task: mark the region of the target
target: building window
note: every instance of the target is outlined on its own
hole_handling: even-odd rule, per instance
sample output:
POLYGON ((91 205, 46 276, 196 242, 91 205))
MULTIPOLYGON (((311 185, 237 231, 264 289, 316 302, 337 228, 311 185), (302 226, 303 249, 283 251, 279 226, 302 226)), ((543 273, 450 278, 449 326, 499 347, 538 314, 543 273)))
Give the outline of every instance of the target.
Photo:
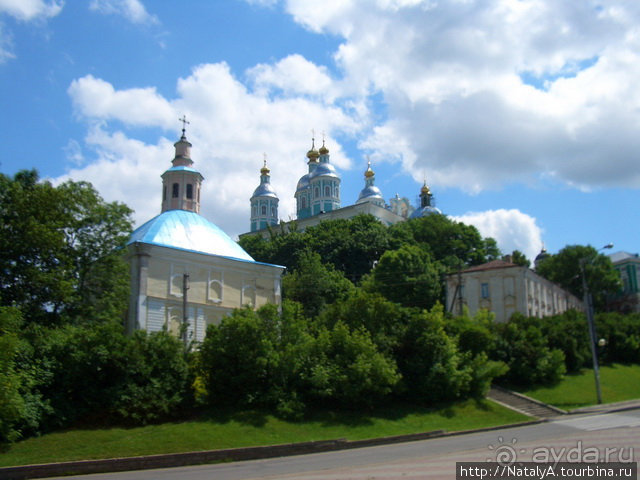
POLYGON ((307 206, 306 197, 301 197, 301 209, 303 209, 307 208, 307 206))
POLYGON ((320 191, 319 187, 315 187, 314 192, 314 198, 318 198, 320 195, 320 191))
POLYGON ((179 196, 179 184, 177 183, 173 183, 172 188, 172 197, 174 198, 178 198, 179 196))
POLYGON ((193 199, 193 185, 191 184, 187 184, 186 187, 186 195, 187 199, 193 199))
POLYGON ((267 213, 267 209, 266 205, 262 205, 261 208, 261 215, 266 215, 267 213))
POLYGON ((276 211, 275 206, 272 206, 271 209, 271 216, 274 217, 276 216, 276 211))
POLYGON ((487 283, 482 283, 481 286, 481 298, 486 299, 490 297, 489 290, 489 284, 487 283))
POLYGON ((165 185, 163 188, 163 201, 167 200, 166 199, 167 193, 167 189, 165 185))
POLYGON ((326 197, 330 197, 331 195, 331 187, 327 185, 326 187, 325 185, 325 195, 326 197))

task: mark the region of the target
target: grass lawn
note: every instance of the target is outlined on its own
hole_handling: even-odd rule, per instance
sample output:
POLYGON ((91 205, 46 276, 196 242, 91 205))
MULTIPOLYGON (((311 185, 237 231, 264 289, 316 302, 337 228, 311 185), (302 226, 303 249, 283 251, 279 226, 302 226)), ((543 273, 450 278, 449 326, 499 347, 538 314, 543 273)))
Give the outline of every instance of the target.
MULTIPOLYGON (((594 375, 592 369, 585 369, 579 374, 568 375, 557 385, 550 387, 538 387, 520 391, 524 394, 566 410, 597 404, 594 375)), ((628 365, 614 364, 613 366, 600 366, 600 380, 603 403, 609 403, 640 398, 640 365, 628 365)))
POLYGON ((470 400, 435 409, 404 405, 382 408, 369 412, 318 412, 310 418, 296 422, 288 422, 260 412, 222 413, 201 417, 195 420, 133 428, 120 428, 73 430, 50 434, 16 443, 0 454, 0 466, 31 464, 87 459, 107 458, 216 449, 343 438, 353 440, 439 430, 455 431, 520 422, 529 418, 490 402, 470 400))

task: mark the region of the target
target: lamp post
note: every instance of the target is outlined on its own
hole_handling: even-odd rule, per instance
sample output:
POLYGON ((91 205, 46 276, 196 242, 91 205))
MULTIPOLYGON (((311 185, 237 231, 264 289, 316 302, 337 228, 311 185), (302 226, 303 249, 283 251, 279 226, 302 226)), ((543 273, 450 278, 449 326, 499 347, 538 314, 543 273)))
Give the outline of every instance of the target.
MULTIPOLYGON (((586 312, 589 331, 590 342, 597 398, 597 404, 602 404, 602 398, 600 382, 597 343, 597 338, 594 319, 593 304, 592 294, 589 291, 585 271, 585 265, 587 262, 587 258, 585 257, 580 260, 580 268, 581 272, 584 297, 584 303, 586 312)), ((609 249, 614 245, 610 243, 598 250, 609 249)))

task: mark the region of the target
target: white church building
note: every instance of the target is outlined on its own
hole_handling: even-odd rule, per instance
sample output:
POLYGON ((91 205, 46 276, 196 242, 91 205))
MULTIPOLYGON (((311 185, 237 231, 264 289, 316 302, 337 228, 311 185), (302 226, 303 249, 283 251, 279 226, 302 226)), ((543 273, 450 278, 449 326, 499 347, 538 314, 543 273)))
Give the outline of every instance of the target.
POLYGON ((267 303, 281 304, 281 276, 285 267, 257 262, 221 229, 200 215, 200 200, 202 176, 193 166, 191 155, 191 144, 187 141, 183 127, 181 139, 175 143, 175 155, 171 167, 162 174, 162 205, 160 214, 143 224, 133 232, 127 245, 127 258, 130 266, 131 292, 127 326, 129 331, 144 330, 151 332, 166 329, 182 336, 185 341, 202 342, 208 325, 218 323, 236 308, 247 306, 257 308, 267 303))

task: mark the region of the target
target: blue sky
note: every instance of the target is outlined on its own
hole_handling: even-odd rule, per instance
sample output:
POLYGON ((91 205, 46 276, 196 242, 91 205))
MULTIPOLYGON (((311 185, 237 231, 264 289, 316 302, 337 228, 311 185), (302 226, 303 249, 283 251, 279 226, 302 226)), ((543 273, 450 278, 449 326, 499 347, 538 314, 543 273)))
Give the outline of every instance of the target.
POLYGON ((354 203, 363 184, 363 173, 370 155, 377 183, 387 200, 397 193, 415 201, 425 178, 442 212, 478 227, 483 234, 495 237, 505 253, 517 248, 533 258, 544 244, 552 253, 569 244, 615 245, 615 250, 639 252, 640 122, 640 3, 623 1, 527 0, 288 0, 152 1, 136 0, 0 0, 0 78, 2 94, 0 125, 4 147, 0 171, 10 175, 23 168, 34 168, 55 183, 70 179, 91 181, 105 199, 123 201, 135 209, 139 224, 160 212, 160 175, 169 165, 184 113, 191 122, 187 130, 196 167, 205 175, 202 214, 233 236, 249 229, 249 197, 259 181, 259 170, 266 152, 284 220, 294 216, 293 192, 298 178, 306 172, 305 153, 310 148, 312 128, 319 143, 322 131, 343 180, 342 205, 354 203))

